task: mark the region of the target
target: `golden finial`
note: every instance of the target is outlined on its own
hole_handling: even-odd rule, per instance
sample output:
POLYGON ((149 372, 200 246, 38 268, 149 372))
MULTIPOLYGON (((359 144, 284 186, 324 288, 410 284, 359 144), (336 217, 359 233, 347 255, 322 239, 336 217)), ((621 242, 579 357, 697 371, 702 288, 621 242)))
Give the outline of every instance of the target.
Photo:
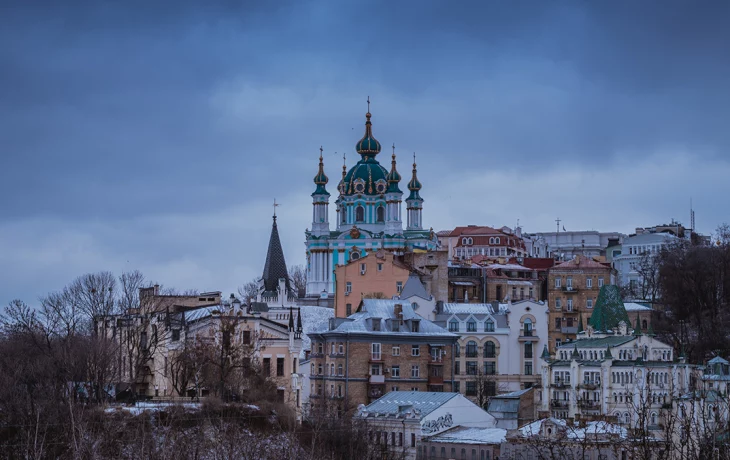
POLYGON ((322 162, 323 158, 323 148, 324 147, 320 146, 320 162, 322 162))
POLYGON ((416 168, 416 154, 414 151, 413 156, 413 167, 415 171, 416 168))

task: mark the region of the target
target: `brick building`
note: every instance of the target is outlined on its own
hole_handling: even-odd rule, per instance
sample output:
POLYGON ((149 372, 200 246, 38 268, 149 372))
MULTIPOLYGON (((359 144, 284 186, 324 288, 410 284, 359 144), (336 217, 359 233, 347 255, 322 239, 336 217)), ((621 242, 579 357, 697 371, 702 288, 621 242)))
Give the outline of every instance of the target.
POLYGON ((308 334, 312 342, 310 357, 310 404, 314 406, 328 402, 342 410, 353 409, 359 404, 369 404, 390 391, 452 391, 453 373, 452 357, 458 336, 417 315, 409 303, 398 300, 364 299, 360 304, 357 312, 347 318, 333 318, 327 331, 308 334))
POLYGON ((514 231, 508 227, 497 229, 486 226, 469 225, 454 228, 450 231, 439 231, 437 235, 441 247, 448 249, 449 259, 466 259, 478 255, 496 257, 527 257, 529 254, 521 234, 521 228, 517 227, 514 231))
POLYGON ((558 264, 548 270, 548 279, 547 288, 549 312, 549 348, 552 353, 557 346, 568 340, 575 340, 578 332, 585 325, 593 310, 601 287, 605 285, 614 284, 615 270, 608 264, 601 263, 582 255, 577 255, 574 259, 558 264))

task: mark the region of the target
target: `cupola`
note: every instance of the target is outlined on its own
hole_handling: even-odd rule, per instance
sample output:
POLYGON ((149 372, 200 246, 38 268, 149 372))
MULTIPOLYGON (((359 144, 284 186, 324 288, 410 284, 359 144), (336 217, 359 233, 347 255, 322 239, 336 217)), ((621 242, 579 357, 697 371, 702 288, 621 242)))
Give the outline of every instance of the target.
POLYGON ((319 168, 318 172, 313 181, 317 186, 314 194, 329 195, 325 187, 328 182, 328 178, 324 172, 323 162, 323 158, 322 154, 323 150, 320 146, 319 168))

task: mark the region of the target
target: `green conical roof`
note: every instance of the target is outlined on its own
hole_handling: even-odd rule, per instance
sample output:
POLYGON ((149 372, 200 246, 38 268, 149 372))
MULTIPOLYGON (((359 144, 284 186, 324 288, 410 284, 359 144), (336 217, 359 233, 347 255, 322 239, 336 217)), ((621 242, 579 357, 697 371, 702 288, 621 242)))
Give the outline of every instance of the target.
POLYGON ((582 314, 580 314, 579 317, 579 321, 578 326, 577 333, 581 333, 584 332, 583 322, 582 318, 582 314))
POLYGON ((604 285, 600 290, 593 313, 589 320, 589 324, 597 331, 609 331, 615 329, 622 320, 628 326, 630 326, 631 322, 624 306, 618 286, 612 285, 604 285))
POLYGON ((655 336, 656 335, 653 329, 653 326, 651 321, 650 320, 648 328, 647 335, 651 336, 655 336))
POLYGON ((541 356, 541 358, 546 361, 550 360, 550 355, 546 344, 545 343, 541 356))
POLYGON ((575 346, 574 344, 574 349, 571 354, 571 359, 577 359, 581 356, 580 355, 577 348, 577 343, 575 346))

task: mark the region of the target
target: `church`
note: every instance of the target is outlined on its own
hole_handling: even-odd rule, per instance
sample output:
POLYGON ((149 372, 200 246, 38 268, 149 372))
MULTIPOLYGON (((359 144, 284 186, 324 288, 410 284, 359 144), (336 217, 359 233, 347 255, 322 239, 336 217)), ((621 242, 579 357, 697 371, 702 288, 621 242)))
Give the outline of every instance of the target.
POLYGON ((324 171, 323 157, 320 151, 319 171, 314 178, 315 190, 312 194, 313 202, 313 219, 311 230, 306 231, 307 280, 306 297, 332 297, 335 291, 334 269, 338 265, 344 265, 381 249, 399 255, 409 251, 432 250, 438 246, 438 241, 432 229, 424 230, 422 222, 423 199, 420 194, 422 186, 417 177, 415 153, 411 179, 407 185, 409 193, 406 199, 406 224, 404 230, 401 208, 404 194, 400 187, 401 177, 396 167, 396 156, 393 148, 390 172, 378 162, 377 157, 381 150, 381 144, 373 135, 369 102, 364 135, 356 144, 356 150, 360 157, 359 161, 348 171, 345 163, 342 169, 342 176, 337 187, 338 196, 335 201, 336 215, 335 229, 331 231, 329 219, 329 204, 330 194, 326 188, 329 180, 324 171))

